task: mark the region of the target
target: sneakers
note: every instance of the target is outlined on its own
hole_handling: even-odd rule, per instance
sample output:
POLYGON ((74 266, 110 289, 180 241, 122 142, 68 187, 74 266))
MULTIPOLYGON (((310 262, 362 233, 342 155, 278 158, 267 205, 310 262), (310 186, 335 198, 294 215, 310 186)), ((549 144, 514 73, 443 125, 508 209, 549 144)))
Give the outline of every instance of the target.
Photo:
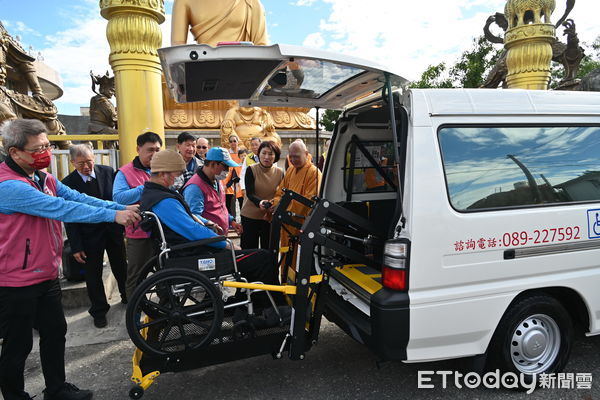
POLYGON ((65 382, 60 390, 53 395, 49 395, 44 389, 44 395, 43 400, 88 400, 92 398, 93 394, 90 390, 82 390, 76 387, 75 385, 65 382))
POLYGON ((101 317, 93 317, 94 325, 97 328, 103 328, 107 326, 107 320, 105 316, 101 317))

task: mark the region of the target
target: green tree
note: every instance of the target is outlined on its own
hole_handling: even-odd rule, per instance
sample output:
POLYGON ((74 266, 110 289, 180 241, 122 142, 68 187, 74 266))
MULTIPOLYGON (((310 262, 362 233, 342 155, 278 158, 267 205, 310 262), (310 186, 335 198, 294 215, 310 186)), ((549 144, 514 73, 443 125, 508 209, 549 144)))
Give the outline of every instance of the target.
POLYGON ((320 123, 323 128, 327 131, 332 132, 334 128, 335 124, 341 113, 342 112, 338 110, 334 110, 326 109, 320 116, 320 123))
POLYGON ((483 84, 488 72, 494 65, 502 52, 502 49, 497 49, 493 44, 486 40, 484 36, 473 39, 471 49, 465 51, 450 70, 450 75, 454 82, 458 87, 469 88, 478 88, 483 84))
POLYGON ((430 65, 422 74, 419 80, 411 83, 409 87, 416 88, 450 88, 454 87, 452 81, 448 75, 448 71, 445 63, 441 63, 436 65, 430 65))
POLYGON ((410 87, 417 88, 447 88, 460 87, 473 88, 480 87, 489 71, 501 54, 502 49, 498 49, 491 43, 486 40, 484 36, 481 36, 472 40, 472 47, 468 50, 462 53, 458 60, 448 68, 444 62, 436 65, 430 65, 422 74, 419 80, 411 83, 410 87))
POLYGON ((586 55, 582 61, 577 75, 578 79, 583 77, 595 69, 600 68, 600 36, 597 36, 593 43, 589 46, 584 43, 584 47, 586 51, 586 55))

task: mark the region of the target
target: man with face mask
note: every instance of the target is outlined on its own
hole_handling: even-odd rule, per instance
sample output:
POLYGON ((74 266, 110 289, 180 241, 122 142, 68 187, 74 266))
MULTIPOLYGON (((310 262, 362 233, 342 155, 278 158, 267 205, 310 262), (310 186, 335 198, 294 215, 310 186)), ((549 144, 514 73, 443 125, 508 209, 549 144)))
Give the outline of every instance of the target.
POLYGON ((219 147, 213 147, 207 153, 205 162, 203 167, 197 170, 196 174, 188 181, 182 190, 183 195, 193 214, 199 218, 205 225, 220 234, 227 235, 230 226, 240 235, 243 227, 229 214, 226 205, 226 198, 224 186, 221 181, 226 178, 230 167, 237 167, 240 165, 232 160, 227 149, 219 147))
MULTIPOLYGON (((155 155, 151 162, 151 179, 145 183, 141 198, 140 210, 145 211, 151 211, 157 215, 162 225, 166 241, 171 246, 218 236, 214 232, 196 219, 183 197, 177 192, 170 188, 177 177, 181 175, 186 165, 180 154, 170 150, 165 150, 155 155)), ((278 284, 277 270, 268 251, 260 249, 241 250, 235 245, 236 262, 240 273, 250 281, 257 281, 269 284, 278 284)), ((222 249, 230 246, 224 240, 207 245, 213 248, 222 249)), ((265 295, 262 299, 258 296, 258 304, 267 305, 265 295)), ((191 251, 198 250, 201 254, 207 248, 199 247, 191 251)))
POLYGON ((58 270, 62 252, 62 230, 60 221, 74 223, 102 223, 115 222, 126 226, 138 221, 140 217, 135 210, 126 210, 126 206, 88 196, 68 188, 50 174, 42 171, 50 165, 52 154, 52 146, 47 137, 45 125, 37 120, 18 119, 2 125, 3 142, 8 154, 6 161, 0 165, 0 258, 0 334, 4 339, 0 359, 0 390, 6 400, 31 398, 24 390, 24 365, 33 344, 32 330, 35 325, 38 329, 40 338, 40 357, 46 386, 44 400, 83 400, 92 398, 92 391, 79 389, 65 380, 64 352, 67 326, 62 307, 58 270))
MULTIPOLYGON (((186 167, 185 162, 179 153, 169 150, 165 150, 155 155, 151 162, 151 176, 149 181, 145 183, 141 198, 140 210, 145 211, 151 211, 158 215, 163 226, 167 242, 172 245, 192 240, 199 240, 216 236, 213 231, 194 219, 188 205, 180 194, 172 188, 173 182, 182 174, 186 167)), ((210 246, 224 249, 226 242, 218 242, 210 246)))

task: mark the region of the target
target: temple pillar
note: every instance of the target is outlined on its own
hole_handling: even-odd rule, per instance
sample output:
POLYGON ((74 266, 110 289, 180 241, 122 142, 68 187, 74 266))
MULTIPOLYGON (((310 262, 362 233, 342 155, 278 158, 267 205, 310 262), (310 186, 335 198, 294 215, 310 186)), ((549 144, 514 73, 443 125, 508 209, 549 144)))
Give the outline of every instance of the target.
POLYGON ((109 61, 115 76, 115 87, 117 103, 118 125, 121 165, 130 162, 136 155, 136 139, 139 134, 148 131, 156 132, 164 140, 164 124, 161 79, 161 67, 157 51, 162 43, 162 34, 159 26, 165 19, 164 0, 100 0, 101 15, 108 20, 106 35, 111 49, 109 61))
POLYGON ((530 89, 537 90, 547 90, 551 73, 550 69, 552 56, 552 49, 551 45, 555 39, 555 29, 553 25, 549 24, 524 25, 507 31, 505 39, 505 46, 508 50, 506 59, 508 70, 506 81, 508 88, 530 89))
POLYGON ((552 44, 555 40, 555 28, 551 21, 551 16, 554 10, 555 4, 554 0, 508 0, 505 9, 505 14, 508 24, 508 29, 505 35, 504 43, 507 50, 506 62, 508 70, 506 80, 508 88, 513 88, 539 90, 547 90, 551 73, 550 69, 553 52, 552 44))

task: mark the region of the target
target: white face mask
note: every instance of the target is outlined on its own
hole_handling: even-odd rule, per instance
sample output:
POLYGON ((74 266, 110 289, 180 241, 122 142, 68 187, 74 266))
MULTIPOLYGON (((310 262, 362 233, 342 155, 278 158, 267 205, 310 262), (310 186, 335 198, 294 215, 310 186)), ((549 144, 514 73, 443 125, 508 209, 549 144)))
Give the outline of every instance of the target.
POLYGON ((218 180, 222 180, 226 179, 227 175, 228 175, 228 171, 223 170, 220 174, 215 175, 215 178, 218 180))

